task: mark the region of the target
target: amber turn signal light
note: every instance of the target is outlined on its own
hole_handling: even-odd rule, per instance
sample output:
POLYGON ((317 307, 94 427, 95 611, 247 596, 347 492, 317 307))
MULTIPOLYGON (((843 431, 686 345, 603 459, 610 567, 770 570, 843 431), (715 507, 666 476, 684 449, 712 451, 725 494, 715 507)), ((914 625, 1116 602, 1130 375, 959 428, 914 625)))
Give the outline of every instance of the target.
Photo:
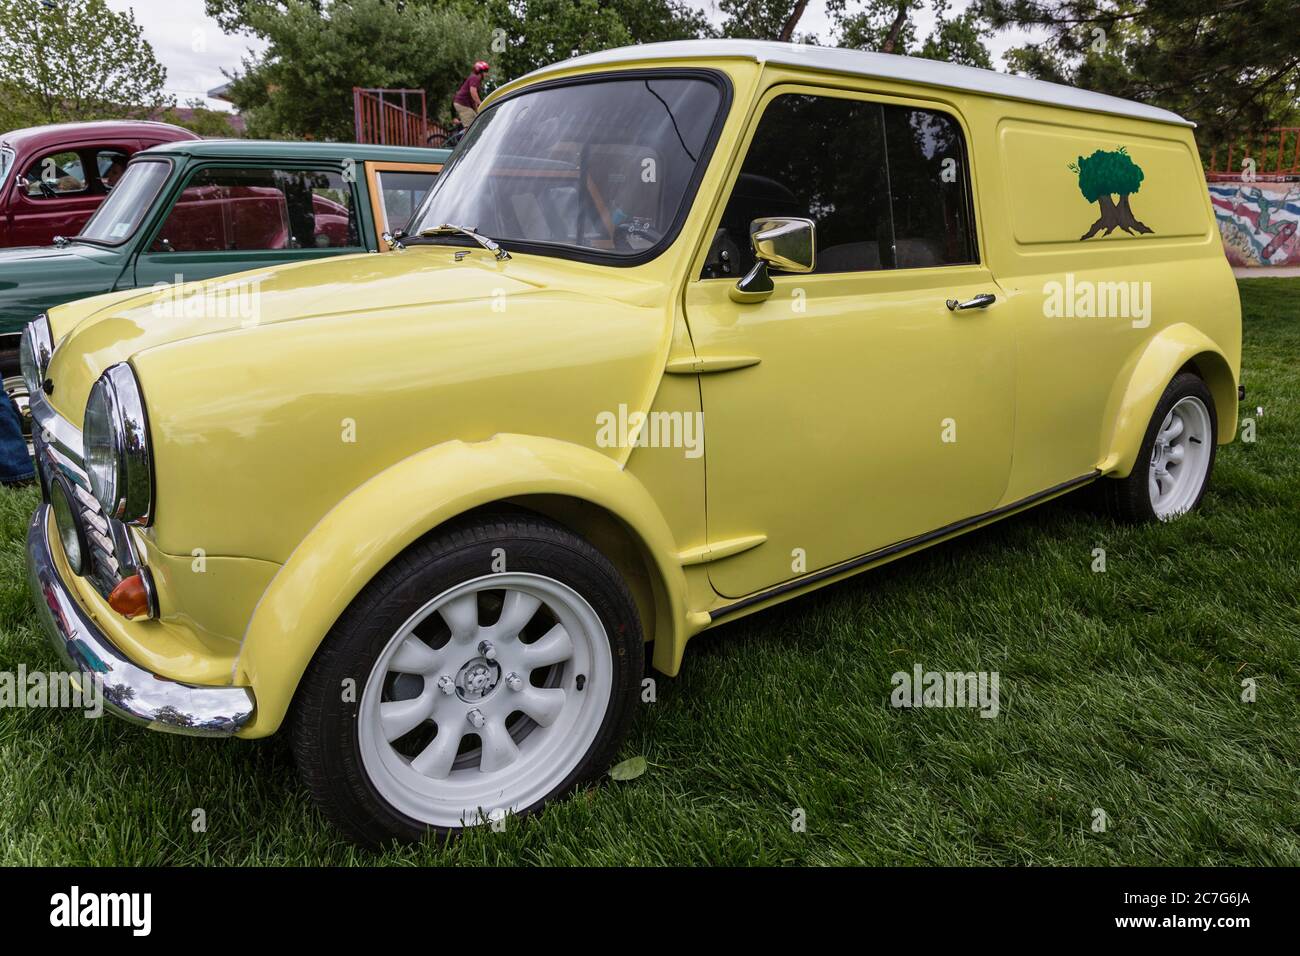
POLYGON ((148 588, 140 572, 124 579, 116 585, 110 594, 108 600, 110 607, 129 620, 141 616, 148 616, 150 611, 150 601, 148 588))

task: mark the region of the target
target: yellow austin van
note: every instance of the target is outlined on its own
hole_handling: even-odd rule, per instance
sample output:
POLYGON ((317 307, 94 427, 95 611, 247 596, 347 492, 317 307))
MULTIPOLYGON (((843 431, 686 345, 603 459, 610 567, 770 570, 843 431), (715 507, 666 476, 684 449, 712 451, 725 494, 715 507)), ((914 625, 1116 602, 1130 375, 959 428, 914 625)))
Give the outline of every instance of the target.
POLYGON ((56 308, 27 327, 24 350, 44 498, 27 540, 30 584, 45 625, 68 666, 101 674, 110 711, 162 731, 255 738, 288 731, 307 787, 331 820, 361 843, 425 836, 540 807, 604 771, 641 697, 645 662, 672 676, 701 632, 1094 482, 1119 519, 1170 520, 1195 507, 1205 492, 1218 444, 1232 440, 1239 396, 1240 313, 1188 122, 1153 107, 1026 79, 905 57, 771 43, 701 41, 628 47, 561 62, 496 90, 392 253, 282 266, 173 290, 121 292, 56 308))

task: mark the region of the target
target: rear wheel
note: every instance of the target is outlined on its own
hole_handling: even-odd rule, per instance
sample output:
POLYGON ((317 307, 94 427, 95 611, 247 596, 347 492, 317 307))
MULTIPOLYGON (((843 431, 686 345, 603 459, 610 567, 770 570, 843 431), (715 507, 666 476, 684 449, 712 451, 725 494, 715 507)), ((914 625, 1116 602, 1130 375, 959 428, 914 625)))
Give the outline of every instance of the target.
POLYGON ((369 585, 331 631, 304 678, 294 712, 294 749, 305 783, 326 814, 359 843, 374 844, 392 838, 415 840, 431 832, 446 834, 506 813, 525 814, 600 774, 612 758, 630 720, 643 667, 642 632, 631 596, 613 565, 586 542, 557 525, 529 516, 501 515, 464 524, 408 551, 369 585))
POLYGON ((1108 510, 1119 519, 1132 522, 1175 519, 1196 507, 1202 499, 1212 472, 1217 446, 1217 421, 1213 397, 1204 382, 1194 374, 1183 371, 1172 380, 1158 402, 1134 466, 1128 477, 1103 481, 1102 491, 1108 510))

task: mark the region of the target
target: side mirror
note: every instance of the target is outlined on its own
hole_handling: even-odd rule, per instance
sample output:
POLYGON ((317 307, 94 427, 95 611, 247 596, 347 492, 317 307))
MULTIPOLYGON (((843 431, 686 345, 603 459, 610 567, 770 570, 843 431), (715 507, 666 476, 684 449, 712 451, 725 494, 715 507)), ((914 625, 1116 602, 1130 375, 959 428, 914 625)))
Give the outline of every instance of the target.
POLYGON ((809 273, 815 268, 815 224, 811 219, 790 217, 752 220, 750 229, 752 246, 757 260, 754 266, 729 292, 735 302, 746 303, 763 301, 775 290, 768 269, 794 273, 809 273))

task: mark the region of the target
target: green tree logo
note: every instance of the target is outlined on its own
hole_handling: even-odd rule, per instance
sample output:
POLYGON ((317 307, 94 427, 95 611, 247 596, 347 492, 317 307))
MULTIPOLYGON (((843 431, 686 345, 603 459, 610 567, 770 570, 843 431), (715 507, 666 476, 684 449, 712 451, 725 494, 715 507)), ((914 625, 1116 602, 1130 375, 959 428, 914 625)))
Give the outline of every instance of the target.
POLYGON ((1088 202, 1099 204, 1100 216, 1080 239, 1085 241, 1100 232, 1108 236, 1116 227, 1131 235, 1153 233, 1152 229, 1134 217, 1129 200, 1130 194, 1138 192, 1144 177, 1143 171, 1128 154, 1124 146, 1112 151, 1097 150, 1087 158, 1081 156, 1066 168, 1077 174, 1079 190, 1088 202))

